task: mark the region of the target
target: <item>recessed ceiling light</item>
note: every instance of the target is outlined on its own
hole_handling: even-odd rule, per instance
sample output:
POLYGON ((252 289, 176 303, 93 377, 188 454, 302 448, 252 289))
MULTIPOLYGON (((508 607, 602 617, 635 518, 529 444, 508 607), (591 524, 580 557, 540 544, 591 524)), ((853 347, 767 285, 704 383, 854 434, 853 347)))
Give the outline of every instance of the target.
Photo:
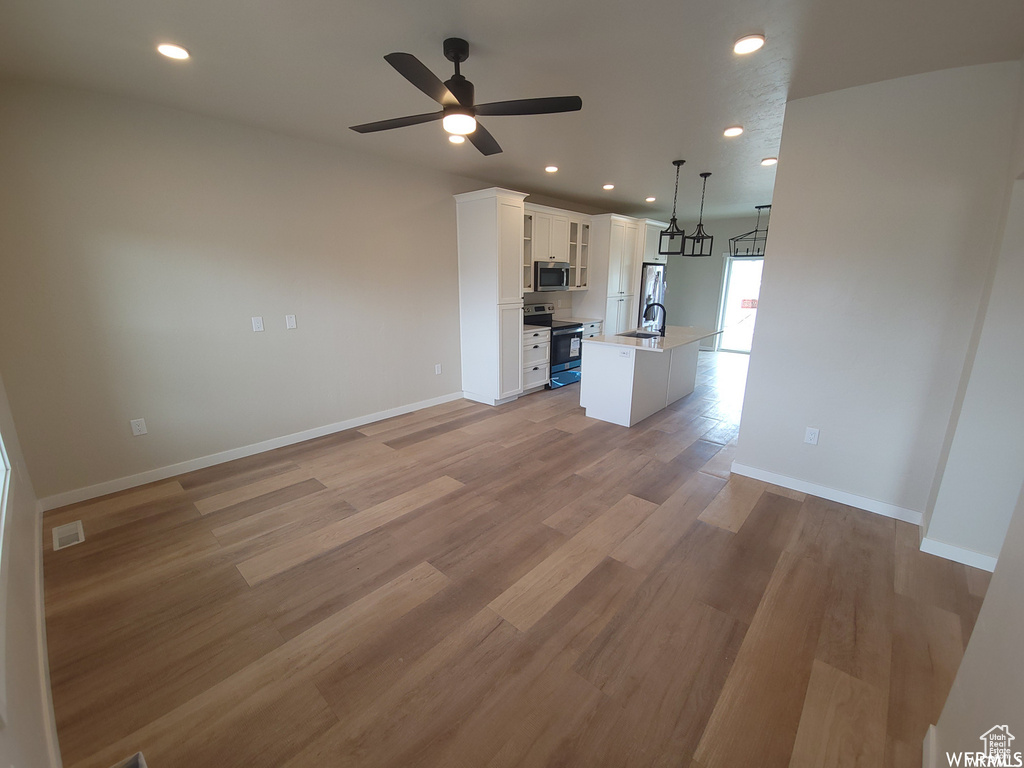
POLYGON ((656 201, 656 198, 652 196, 648 196, 650 197, 645 198, 645 202, 651 203, 656 201))
POLYGON ((778 160, 776 157, 767 157, 761 160, 761 166, 772 166, 777 164, 778 160))
POLYGON ((604 184, 602 188, 607 191, 614 189, 614 184, 604 184))
POLYGON ((735 137, 741 135, 743 132, 743 128, 740 126, 733 126, 728 128, 724 132, 724 136, 729 137, 735 137))
POLYGON ((742 37, 734 43, 734 52, 738 54, 746 54, 754 52, 760 49, 765 44, 765 37, 759 34, 755 34, 742 37))
POLYGON ((553 165, 548 165, 550 166, 546 166, 544 170, 548 173, 554 173, 558 171, 558 167, 553 165))
POLYGON ((447 137, 449 141, 454 144, 461 144, 466 141, 465 136, 456 134, 451 134, 447 137))
POLYGON ((190 58, 189 52, 183 47, 173 44, 162 44, 157 47, 158 52, 169 58, 180 60, 184 60, 190 58))

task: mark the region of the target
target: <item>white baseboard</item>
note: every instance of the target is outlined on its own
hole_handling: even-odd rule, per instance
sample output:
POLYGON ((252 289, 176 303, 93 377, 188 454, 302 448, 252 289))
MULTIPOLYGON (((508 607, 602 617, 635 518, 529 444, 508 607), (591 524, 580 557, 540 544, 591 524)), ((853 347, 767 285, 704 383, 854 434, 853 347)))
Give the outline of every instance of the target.
POLYGON ((923 741, 923 751, 922 768, 938 768, 937 741, 937 730, 935 725, 930 725, 923 741))
POLYGON ((42 512, 165 479, 189 472, 316 438, 456 400, 463 397, 462 391, 327 425, 194 459, 43 498, 39 501, 42 512))
POLYGON ((922 513, 873 499, 830 488, 806 481, 744 465, 734 461, 731 466, 731 471, 737 474, 819 497, 920 526, 922 522, 922 513))
POLYGON ((998 558, 926 537, 922 539, 920 547, 921 551, 976 568, 990 572, 994 571, 998 558))

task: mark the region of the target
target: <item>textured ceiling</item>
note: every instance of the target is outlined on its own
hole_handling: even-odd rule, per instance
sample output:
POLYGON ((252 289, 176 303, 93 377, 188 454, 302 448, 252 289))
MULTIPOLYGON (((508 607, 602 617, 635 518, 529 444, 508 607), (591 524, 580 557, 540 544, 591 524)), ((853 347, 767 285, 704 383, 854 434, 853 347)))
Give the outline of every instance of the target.
POLYGON ((641 0, 632 3, 604 0, 521 0, 515 4, 448 0, 350 2, 303 0, 274 3, 263 0, 5 0, 0 35, 0 74, 90 88, 263 127, 601 209, 667 218, 672 201, 673 158, 687 159, 681 177, 680 218, 694 219, 700 196, 699 171, 711 171, 705 215, 711 218, 752 214, 754 205, 770 201, 776 170, 759 166, 760 159, 778 153, 786 100, 906 75, 1024 57, 1024 3, 1019 0, 760 0, 641 0), (446 36, 466 37, 472 49, 462 73, 476 84, 477 102, 577 94, 584 100, 581 112, 558 115, 488 118, 485 123, 505 152, 484 158, 470 145, 449 145, 438 122, 362 136, 347 129, 353 124, 434 110, 434 103, 399 76, 381 57, 392 50, 413 53, 444 80, 452 73, 440 43, 446 36), (760 52, 740 58, 731 51, 733 40, 751 32, 764 32, 769 42, 760 52), (192 60, 177 64, 153 53, 155 44, 176 41, 192 51, 192 60), (735 123, 746 127, 741 138, 725 139, 721 130, 735 123), (542 170, 549 163, 562 169, 552 176, 542 170), (600 190, 606 181, 617 185, 611 193, 600 190), (659 198, 652 206, 642 202, 650 194, 659 198))

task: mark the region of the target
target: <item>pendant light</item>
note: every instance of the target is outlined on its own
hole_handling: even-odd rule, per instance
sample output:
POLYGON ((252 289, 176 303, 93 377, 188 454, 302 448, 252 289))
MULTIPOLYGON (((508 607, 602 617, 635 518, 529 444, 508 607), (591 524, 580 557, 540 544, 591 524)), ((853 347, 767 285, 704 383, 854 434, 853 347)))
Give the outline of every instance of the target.
POLYGON ((678 227, 676 215, 676 205, 678 192, 679 170, 686 160, 674 160, 673 164, 676 168, 676 175, 672 214, 668 228, 660 233, 658 255, 682 255, 685 235, 685 231, 678 227))
POLYGON ((708 256, 712 255, 713 243, 713 237, 705 232, 702 223, 702 219, 707 178, 711 175, 711 172, 703 172, 699 175, 703 178, 703 186, 699 221, 697 227, 692 235, 684 236, 684 251, 682 255, 694 257, 708 256))
POLYGON ((760 229, 760 218, 762 210, 767 210, 770 217, 771 204, 755 206, 757 213, 757 219, 755 230, 730 238, 730 255, 734 257, 763 257, 768 233, 768 221, 764 230, 760 229))

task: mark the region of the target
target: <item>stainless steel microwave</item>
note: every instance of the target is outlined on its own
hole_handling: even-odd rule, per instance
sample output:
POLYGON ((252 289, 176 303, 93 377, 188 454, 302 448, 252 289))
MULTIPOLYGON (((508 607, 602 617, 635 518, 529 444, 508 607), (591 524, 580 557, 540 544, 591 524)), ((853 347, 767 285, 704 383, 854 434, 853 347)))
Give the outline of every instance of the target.
POLYGON ((568 290, 570 286, 570 264, 566 262, 536 261, 534 265, 534 291, 545 291, 568 290))

